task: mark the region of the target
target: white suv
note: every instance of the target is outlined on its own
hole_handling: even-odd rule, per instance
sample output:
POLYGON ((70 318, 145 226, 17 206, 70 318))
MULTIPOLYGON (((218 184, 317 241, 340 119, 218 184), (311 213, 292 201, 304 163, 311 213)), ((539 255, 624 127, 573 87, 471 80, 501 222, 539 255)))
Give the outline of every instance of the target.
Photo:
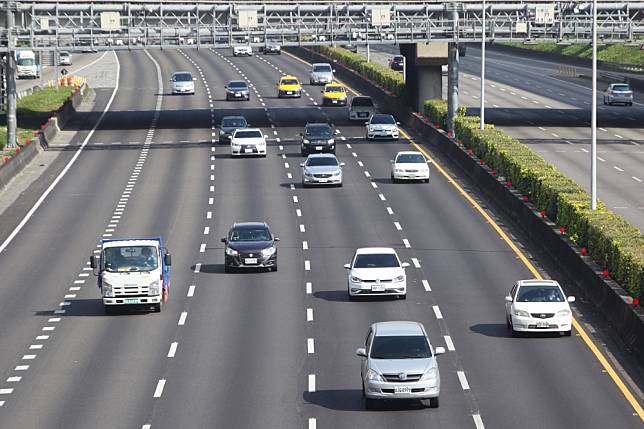
POLYGON ((410 264, 401 262, 394 248, 385 248, 373 247, 357 249, 351 263, 343 265, 348 271, 348 294, 350 300, 360 296, 377 296, 388 295, 403 299, 406 299, 406 275, 405 270, 410 264))
POLYGON ((265 157, 267 152, 266 147, 266 137, 259 128, 242 128, 234 131, 231 138, 231 153, 233 156, 246 155, 259 155, 265 157))
POLYGON ((520 332, 558 332, 566 336, 570 336, 572 327, 572 313, 569 303, 576 301, 574 296, 566 297, 559 283, 553 280, 520 280, 513 286, 505 300, 506 321, 508 328, 512 330, 513 336, 517 336, 520 332))

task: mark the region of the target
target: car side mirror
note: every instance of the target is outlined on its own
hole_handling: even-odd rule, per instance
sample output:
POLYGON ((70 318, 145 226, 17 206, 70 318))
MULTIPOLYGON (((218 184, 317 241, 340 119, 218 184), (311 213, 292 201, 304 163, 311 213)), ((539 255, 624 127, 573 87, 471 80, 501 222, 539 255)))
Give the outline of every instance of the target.
POLYGON ((193 81, 196 81, 197 79, 198 78, 193 78, 193 81))
POLYGON ((281 241, 280 240, 280 238, 278 237, 274 237, 273 240, 277 242, 281 241))
POLYGON ((173 82, 173 79, 169 79, 169 82, 173 82))
POLYGON ((400 125, 400 122, 396 122, 396 125, 400 125))
POLYGON ((220 241, 225 244, 226 242, 227 244, 227 238, 221 238, 221 239, 220 241))
POLYGON ((96 256, 95 255, 91 255, 90 258, 90 267, 93 269, 97 268, 98 265, 96 256))
POLYGON ((305 165, 305 163, 300 163, 300 167, 304 167, 305 165))
POLYGON ((576 300, 574 296, 569 296, 567 299, 568 302, 571 303, 576 301, 574 300, 576 300))
POLYGON ((164 255, 164 264, 167 266, 171 266, 172 264, 172 259, 171 254, 168 253, 164 255))
POLYGON ((436 355, 441 355, 446 353, 444 352, 446 352, 444 347, 440 347, 440 346, 435 348, 434 353, 436 355))
POLYGON ((368 121, 363 124, 368 125, 369 125, 369 122, 368 121))
POLYGON ((345 162, 340 162, 340 167, 344 167, 345 166, 345 162))
POLYGON ((344 264, 344 268, 346 269, 350 269, 351 268, 350 264, 344 264))
POLYGON ((334 69, 331 71, 334 73, 336 73, 336 70, 334 69))
POLYGON ((322 90, 319 92, 324 93, 324 91, 322 90))
POLYGON ((394 160, 390 160, 390 164, 391 162, 392 164, 396 162, 394 160))
POLYGON ((431 160, 427 160, 427 163, 430 164, 433 162, 431 160))
POLYGON ((505 299, 505 301, 511 303, 513 302, 513 298, 510 296, 506 296, 505 299))
POLYGON ((356 355, 362 357, 367 357, 366 353, 366 349, 363 347, 356 349, 356 355))
POLYGON ((410 266, 411 265, 407 262, 403 262, 401 265, 402 268, 406 268, 410 266))

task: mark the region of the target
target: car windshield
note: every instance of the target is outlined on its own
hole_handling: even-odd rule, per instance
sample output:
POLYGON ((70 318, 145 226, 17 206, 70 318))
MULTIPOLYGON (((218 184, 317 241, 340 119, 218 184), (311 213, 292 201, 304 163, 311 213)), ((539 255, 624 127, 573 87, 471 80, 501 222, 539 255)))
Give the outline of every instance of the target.
POLYGON ((313 72, 331 72, 332 70, 331 66, 327 65, 317 65, 313 67, 313 72))
POLYGON ((297 85, 300 83, 295 79, 282 79, 281 84, 284 85, 297 85))
POLYGON ((339 93, 344 92, 344 88, 339 86, 331 86, 325 88, 325 92, 335 92, 339 93))
POLYGON ((243 128, 247 126, 247 121, 243 118, 224 118, 222 121, 222 127, 231 127, 243 128))
POLYGON ((403 56, 394 56, 392 60, 394 62, 402 62, 403 60, 403 56))
POLYGON ((374 359, 424 359, 431 358, 432 354, 427 339, 423 336, 375 336, 371 348, 370 357, 374 359))
POLYGON ((395 119, 390 115, 374 115, 371 120, 371 124, 390 124, 392 125, 396 123, 395 119))
POLYGON ((71 55, 67 52, 62 52, 58 55, 60 55, 60 57, 68 57, 71 55))
POLYGON ((105 270, 109 272, 151 271, 158 267, 158 260, 156 248, 152 246, 125 246, 121 247, 112 247, 104 249, 103 260, 105 270))
POLYGON ((265 228, 259 227, 257 228, 239 228, 233 229, 230 235, 230 241, 233 242, 266 241, 270 241, 272 239, 269 230, 265 228))
POLYGON ((629 85, 614 85, 613 88, 613 90, 618 91, 630 91, 630 89, 629 85))
POLYGON ((245 89, 247 88, 247 84, 245 82, 241 81, 232 81, 228 83, 228 87, 230 88, 241 89, 245 89))
POLYGON ((368 97, 356 97, 352 99, 352 106, 366 106, 370 107, 374 106, 372 99, 368 97))
POLYGON ((353 268, 369 268, 392 267, 400 267, 399 262, 395 254, 391 253, 387 253, 383 254, 363 254, 357 255, 353 268))
POLYGON ((396 163, 426 163, 426 161, 424 157, 420 154, 400 154, 396 159, 396 163))
POLYGON ((554 286, 541 286, 537 287, 533 286, 524 286, 519 288, 516 299, 517 302, 564 302, 564 298, 558 287, 554 286))
POLYGON ((174 81, 177 82, 183 82, 192 81, 193 79, 192 75, 189 73, 176 73, 174 76, 174 81))
POLYGON ((330 157, 312 157, 314 158, 309 158, 306 163, 307 166, 338 166, 338 162, 336 158, 330 157))
POLYGON ((35 60, 30 58, 24 59, 18 59, 17 64, 17 65, 22 66, 31 66, 35 65, 35 60))
POLYGON ((248 130, 244 131, 237 131, 234 135, 235 138, 261 138, 262 136, 261 132, 257 130, 248 130))
POLYGON ((305 135, 309 137, 314 137, 329 138, 333 135, 332 134, 330 127, 326 126, 310 126, 305 128, 305 135))

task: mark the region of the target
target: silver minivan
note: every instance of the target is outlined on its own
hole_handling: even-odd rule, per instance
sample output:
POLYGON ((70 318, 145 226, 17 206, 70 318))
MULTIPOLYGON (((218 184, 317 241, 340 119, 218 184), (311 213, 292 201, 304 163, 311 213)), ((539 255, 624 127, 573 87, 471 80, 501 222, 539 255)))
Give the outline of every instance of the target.
POLYGON ((310 85, 322 85, 327 84, 333 82, 334 76, 335 71, 330 64, 326 63, 314 63, 311 70, 310 75, 310 85))
POLYGON ((390 321, 372 324, 367 334, 364 347, 358 348, 355 353, 361 357, 362 390, 366 408, 372 409, 379 400, 417 399, 423 401, 427 400, 430 408, 439 407, 440 377, 436 356, 445 353, 445 349, 441 347, 433 348, 423 325, 419 322, 407 321, 390 321))
POLYGON ((359 120, 368 121, 372 115, 376 113, 376 107, 371 97, 367 96, 356 96, 352 98, 350 103, 348 115, 349 120, 359 120))

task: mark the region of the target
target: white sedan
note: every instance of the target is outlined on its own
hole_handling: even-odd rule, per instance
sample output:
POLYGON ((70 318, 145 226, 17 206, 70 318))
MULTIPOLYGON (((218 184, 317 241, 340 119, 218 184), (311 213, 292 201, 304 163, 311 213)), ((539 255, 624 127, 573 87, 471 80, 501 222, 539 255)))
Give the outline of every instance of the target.
POLYGON ((396 155, 395 159, 391 161, 391 178, 392 182, 396 182, 399 180, 424 180, 425 182, 429 182, 430 172, 428 164, 428 161, 421 152, 415 151, 401 151, 396 155))
POLYGON ((251 46, 234 46, 233 49, 233 56, 252 56, 252 50, 251 46))
POLYGON ((350 300, 360 296, 377 296, 388 295, 406 299, 406 275, 405 270, 410 264, 401 262, 394 248, 384 248, 374 247, 372 248, 361 248, 357 249, 350 264, 343 265, 348 271, 348 294, 350 300))
POLYGON ((380 138, 383 139, 390 139, 397 140, 399 137, 399 131, 398 126, 399 124, 392 115, 384 114, 373 114, 369 121, 365 122, 366 130, 366 139, 371 140, 380 138))
POLYGON ((514 337, 521 332, 558 332, 566 336, 570 336, 572 327, 572 313, 569 303, 576 301, 574 296, 566 297, 557 281, 549 280, 538 280, 521 280, 516 283, 505 298, 506 322, 514 337))
POLYGON ((266 137, 259 128, 242 128, 235 130, 231 138, 231 153, 233 156, 246 155, 258 155, 266 157, 266 137))

